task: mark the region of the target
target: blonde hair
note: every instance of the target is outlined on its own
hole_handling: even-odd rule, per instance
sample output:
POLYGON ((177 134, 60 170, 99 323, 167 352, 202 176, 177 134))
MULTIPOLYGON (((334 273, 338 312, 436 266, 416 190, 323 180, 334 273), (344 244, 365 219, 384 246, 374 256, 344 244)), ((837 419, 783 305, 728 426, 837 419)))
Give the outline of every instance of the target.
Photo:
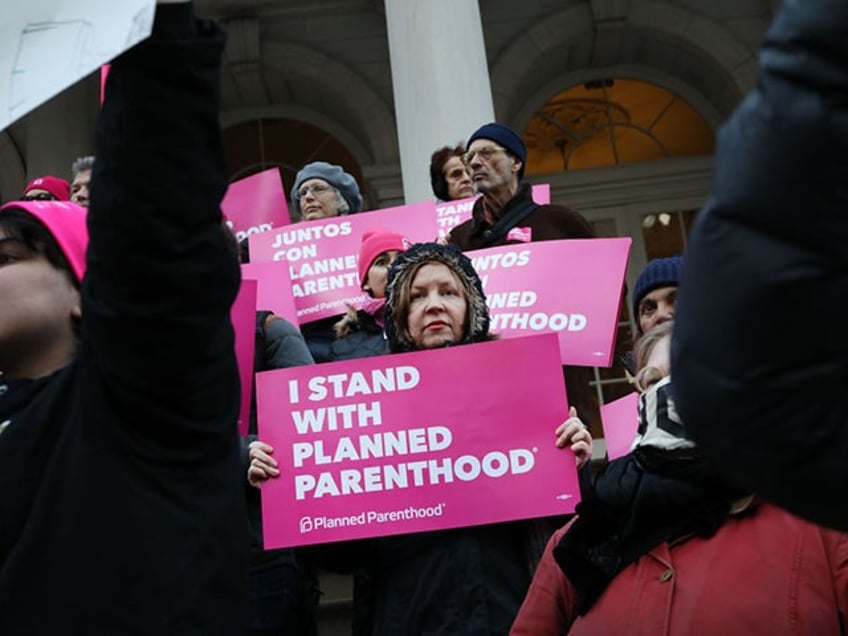
POLYGON ((635 371, 638 373, 645 365, 657 343, 664 339, 672 335, 673 327, 673 321, 666 321, 655 327, 643 335, 636 341, 634 349, 635 371))

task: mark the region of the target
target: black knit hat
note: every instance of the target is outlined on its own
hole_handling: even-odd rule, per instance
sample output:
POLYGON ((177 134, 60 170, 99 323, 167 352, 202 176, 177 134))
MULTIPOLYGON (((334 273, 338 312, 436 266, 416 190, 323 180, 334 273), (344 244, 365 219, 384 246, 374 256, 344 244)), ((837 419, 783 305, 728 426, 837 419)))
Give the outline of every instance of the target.
POLYGON ((638 312, 639 304, 644 297, 654 290, 662 287, 679 286, 683 267, 683 256, 675 256, 674 257, 655 259, 649 262, 638 278, 634 286, 632 297, 633 316, 638 326, 638 312))
POLYGON ((470 260, 453 244, 443 245, 435 243, 420 243, 414 245, 396 259, 388 272, 387 299, 384 312, 386 336, 392 353, 419 349, 408 337, 407 321, 408 315, 398 315, 398 294, 395 292, 403 287, 406 280, 415 275, 422 265, 433 262, 444 264, 458 276, 464 290, 467 304, 466 331, 462 340, 456 344, 465 344, 485 341, 491 339, 489 332, 490 319, 481 281, 470 260))
POLYGON ((471 135, 466 145, 466 151, 474 140, 481 139, 486 139, 491 140, 501 145, 511 154, 522 162, 522 166, 518 173, 519 182, 523 176, 526 167, 527 151, 526 146, 518 133, 512 129, 506 126, 495 122, 491 122, 480 127, 471 135))

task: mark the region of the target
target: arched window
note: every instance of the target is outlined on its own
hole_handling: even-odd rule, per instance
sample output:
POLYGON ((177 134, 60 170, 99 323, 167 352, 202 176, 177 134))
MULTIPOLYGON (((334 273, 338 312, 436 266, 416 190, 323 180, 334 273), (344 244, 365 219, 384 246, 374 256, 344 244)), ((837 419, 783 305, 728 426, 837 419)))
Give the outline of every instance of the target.
POLYGON ((530 121, 523 136, 528 148, 528 174, 541 174, 617 165, 668 158, 711 154, 714 146, 714 133, 707 121, 680 96, 660 86, 637 80, 616 78, 600 80, 568 88, 548 101, 530 121))
POLYGON ((301 121, 282 119, 258 119, 233 125, 224 131, 225 152, 228 175, 231 181, 275 166, 279 167, 286 192, 292 187, 297 172, 305 164, 319 160, 340 165, 362 184, 361 168, 350 152, 334 137, 320 128, 301 121))

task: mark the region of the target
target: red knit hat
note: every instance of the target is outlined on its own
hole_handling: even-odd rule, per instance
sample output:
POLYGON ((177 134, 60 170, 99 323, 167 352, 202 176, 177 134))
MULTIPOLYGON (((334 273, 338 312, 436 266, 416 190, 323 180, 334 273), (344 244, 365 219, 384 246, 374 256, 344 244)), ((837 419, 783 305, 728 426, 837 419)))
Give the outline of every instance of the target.
POLYGON ((381 253, 394 250, 403 252, 411 246, 411 241, 403 235, 383 229, 371 229, 363 232, 358 262, 360 285, 364 287, 369 268, 381 253))
POLYGON ((0 217, 4 211, 12 209, 19 209, 31 215, 41 222, 48 230, 55 240, 69 264, 78 281, 81 281, 85 270, 85 258, 88 241, 88 235, 86 221, 86 208, 69 202, 41 201, 14 201, 0 207, 0 217))
POLYGON ((69 182, 63 179, 52 176, 43 176, 35 179, 27 185, 22 196, 26 196, 31 190, 38 189, 45 190, 55 197, 59 201, 66 201, 70 200, 70 186, 69 182))

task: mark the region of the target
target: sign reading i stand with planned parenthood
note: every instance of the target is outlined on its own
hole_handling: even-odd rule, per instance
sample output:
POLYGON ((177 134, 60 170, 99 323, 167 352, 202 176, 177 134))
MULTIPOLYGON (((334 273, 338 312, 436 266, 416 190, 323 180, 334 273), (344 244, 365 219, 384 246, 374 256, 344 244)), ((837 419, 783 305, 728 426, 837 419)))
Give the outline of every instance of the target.
POLYGON ((260 438, 273 446, 281 475, 262 484, 262 501, 265 548, 271 548, 474 525, 572 512, 579 494, 574 456, 570 450, 556 449, 554 431, 569 413, 554 335, 531 337, 266 372, 257 375, 257 401, 260 438))

